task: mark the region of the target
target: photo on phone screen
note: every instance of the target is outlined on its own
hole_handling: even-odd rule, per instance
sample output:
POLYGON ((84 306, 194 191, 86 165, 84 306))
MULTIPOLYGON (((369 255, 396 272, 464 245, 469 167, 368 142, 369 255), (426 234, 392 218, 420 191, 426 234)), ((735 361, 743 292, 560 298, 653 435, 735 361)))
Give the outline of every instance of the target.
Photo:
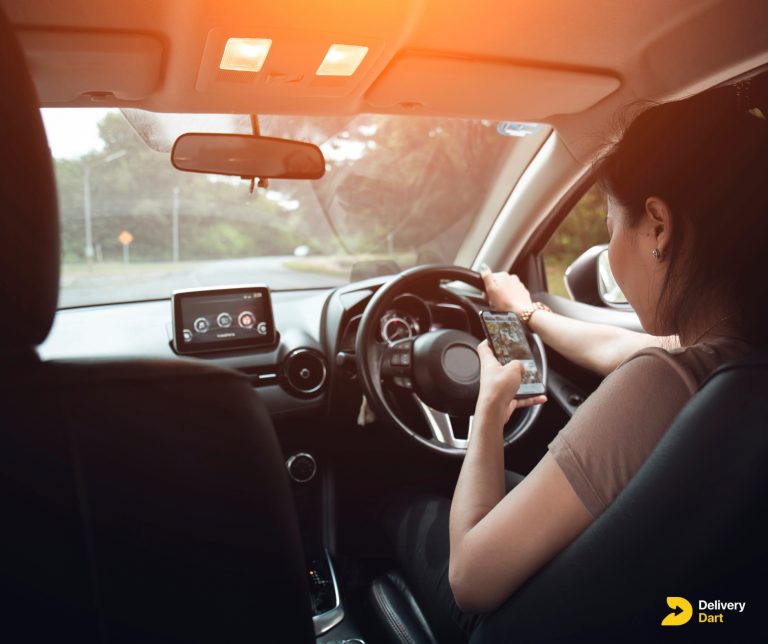
POLYGON ((513 360, 520 360, 524 369, 521 384, 516 397, 524 397, 540 395, 545 393, 545 389, 524 330, 516 314, 512 312, 488 311, 482 311, 480 315, 483 327, 490 346, 499 362, 504 365, 513 360))

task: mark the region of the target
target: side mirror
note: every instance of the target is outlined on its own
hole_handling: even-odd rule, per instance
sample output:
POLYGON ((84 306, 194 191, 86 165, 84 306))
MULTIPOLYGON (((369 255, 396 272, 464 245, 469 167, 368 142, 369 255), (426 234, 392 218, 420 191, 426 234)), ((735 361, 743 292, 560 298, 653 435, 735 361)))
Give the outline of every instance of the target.
POLYGON ((609 306, 630 307, 629 303, 617 283, 613 275, 609 262, 607 247, 598 256, 598 289, 599 295, 602 301, 609 306))
POLYGON ((567 290, 574 300, 596 306, 607 306, 623 309, 631 308, 612 275, 608 259, 607 245, 601 244, 590 248, 581 255, 566 269, 564 277, 567 290))
POLYGON ((325 160, 320 148, 313 144, 286 139, 248 135, 205 133, 188 133, 181 136, 176 140, 171 153, 171 161, 174 167, 183 171, 239 176, 244 178, 309 179, 319 179, 325 174, 325 160))

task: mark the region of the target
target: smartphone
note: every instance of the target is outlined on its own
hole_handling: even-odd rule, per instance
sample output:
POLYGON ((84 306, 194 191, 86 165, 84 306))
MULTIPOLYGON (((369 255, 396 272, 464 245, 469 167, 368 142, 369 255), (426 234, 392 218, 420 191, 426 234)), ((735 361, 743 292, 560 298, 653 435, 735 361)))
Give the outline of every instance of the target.
POLYGON ((515 398, 523 398, 541 395, 545 393, 545 388, 543 383, 524 330, 521 323, 516 314, 512 312, 492 311, 485 310, 480 313, 480 317, 489 345, 498 361, 503 365, 513 360, 520 360, 524 369, 521 384, 515 398))

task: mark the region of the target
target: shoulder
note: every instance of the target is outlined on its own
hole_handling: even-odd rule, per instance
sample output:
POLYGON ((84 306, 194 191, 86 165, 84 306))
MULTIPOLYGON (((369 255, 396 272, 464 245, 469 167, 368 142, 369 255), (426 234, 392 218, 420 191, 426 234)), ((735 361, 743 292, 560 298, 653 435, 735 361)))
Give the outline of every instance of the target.
POLYGON ((657 347, 641 349, 619 365, 578 409, 570 421, 549 445, 549 450, 578 496, 592 515, 596 516, 608 506, 640 467, 674 419, 698 387, 717 366, 735 358, 748 349, 742 342, 721 341, 668 351, 657 347))
POLYGON ((676 416, 692 395, 690 378, 684 378, 673 359, 663 349, 644 349, 628 359, 602 381, 598 388, 578 409, 569 422, 548 446, 551 453, 575 491, 592 515, 597 516, 611 502, 637 470, 676 416))
POLYGON ((679 354, 676 350, 670 351, 655 347, 648 347, 640 350, 625 360, 610 374, 603 381, 598 390, 605 389, 611 390, 624 387, 629 383, 635 383, 645 391, 672 387, 677 390, 687 398, 695 392, 699 384, 698 379, 691 371, 685 359, 681 359, 679 354))
POLYGON ((644 348, 631 356, 614 371, 625 376, 630 373, 639 377, 651 378, 676 377, 683 382, 691 395, 695 392, 698 388, 717 367, 744 354, 750 347, 739 339, 722 338, 715 341, 686 347, 667 350, 655 347, 644 348))
POLYGON ((603 385, 611 387, 630 379, 634 381, 643 382, 650 386, 664 386, 672 382, 683 386, 690 396, 695 392, 699 384, 698 379, 689 367, 689 362, 683 354, 686 350, 676 350, 668 351, 664 349, 655 347, 648 347, 640 350, 625 360, 603 381, 603 385))

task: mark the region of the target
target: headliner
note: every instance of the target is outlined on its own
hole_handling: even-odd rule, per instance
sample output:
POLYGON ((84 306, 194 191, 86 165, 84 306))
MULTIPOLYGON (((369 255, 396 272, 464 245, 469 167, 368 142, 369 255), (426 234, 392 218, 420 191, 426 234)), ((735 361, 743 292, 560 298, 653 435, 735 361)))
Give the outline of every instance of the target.
POLYGON ((661 100, 685 95, 732 79, 768 63, 768 4, 762 0, 579 0, 477 0, 470 2, 430 0, 328 0, 324 2, 243 0, 71 0, 59 3, 46 0, 0 0, 20 35, 43 106, 132 107, 164 112, 298 114, 411 113, 551 122, 576 156, 588 158, 615 109, 639 99, 661 100), (222 42, 229 36, 272 36, 273 48, 262 73, 243 82, 238 73, 220 74, 217 69, 222 42), (367 44, 370 53, 352 78, 320 82, 315 75, 318 48, 331 42, 367 44))

